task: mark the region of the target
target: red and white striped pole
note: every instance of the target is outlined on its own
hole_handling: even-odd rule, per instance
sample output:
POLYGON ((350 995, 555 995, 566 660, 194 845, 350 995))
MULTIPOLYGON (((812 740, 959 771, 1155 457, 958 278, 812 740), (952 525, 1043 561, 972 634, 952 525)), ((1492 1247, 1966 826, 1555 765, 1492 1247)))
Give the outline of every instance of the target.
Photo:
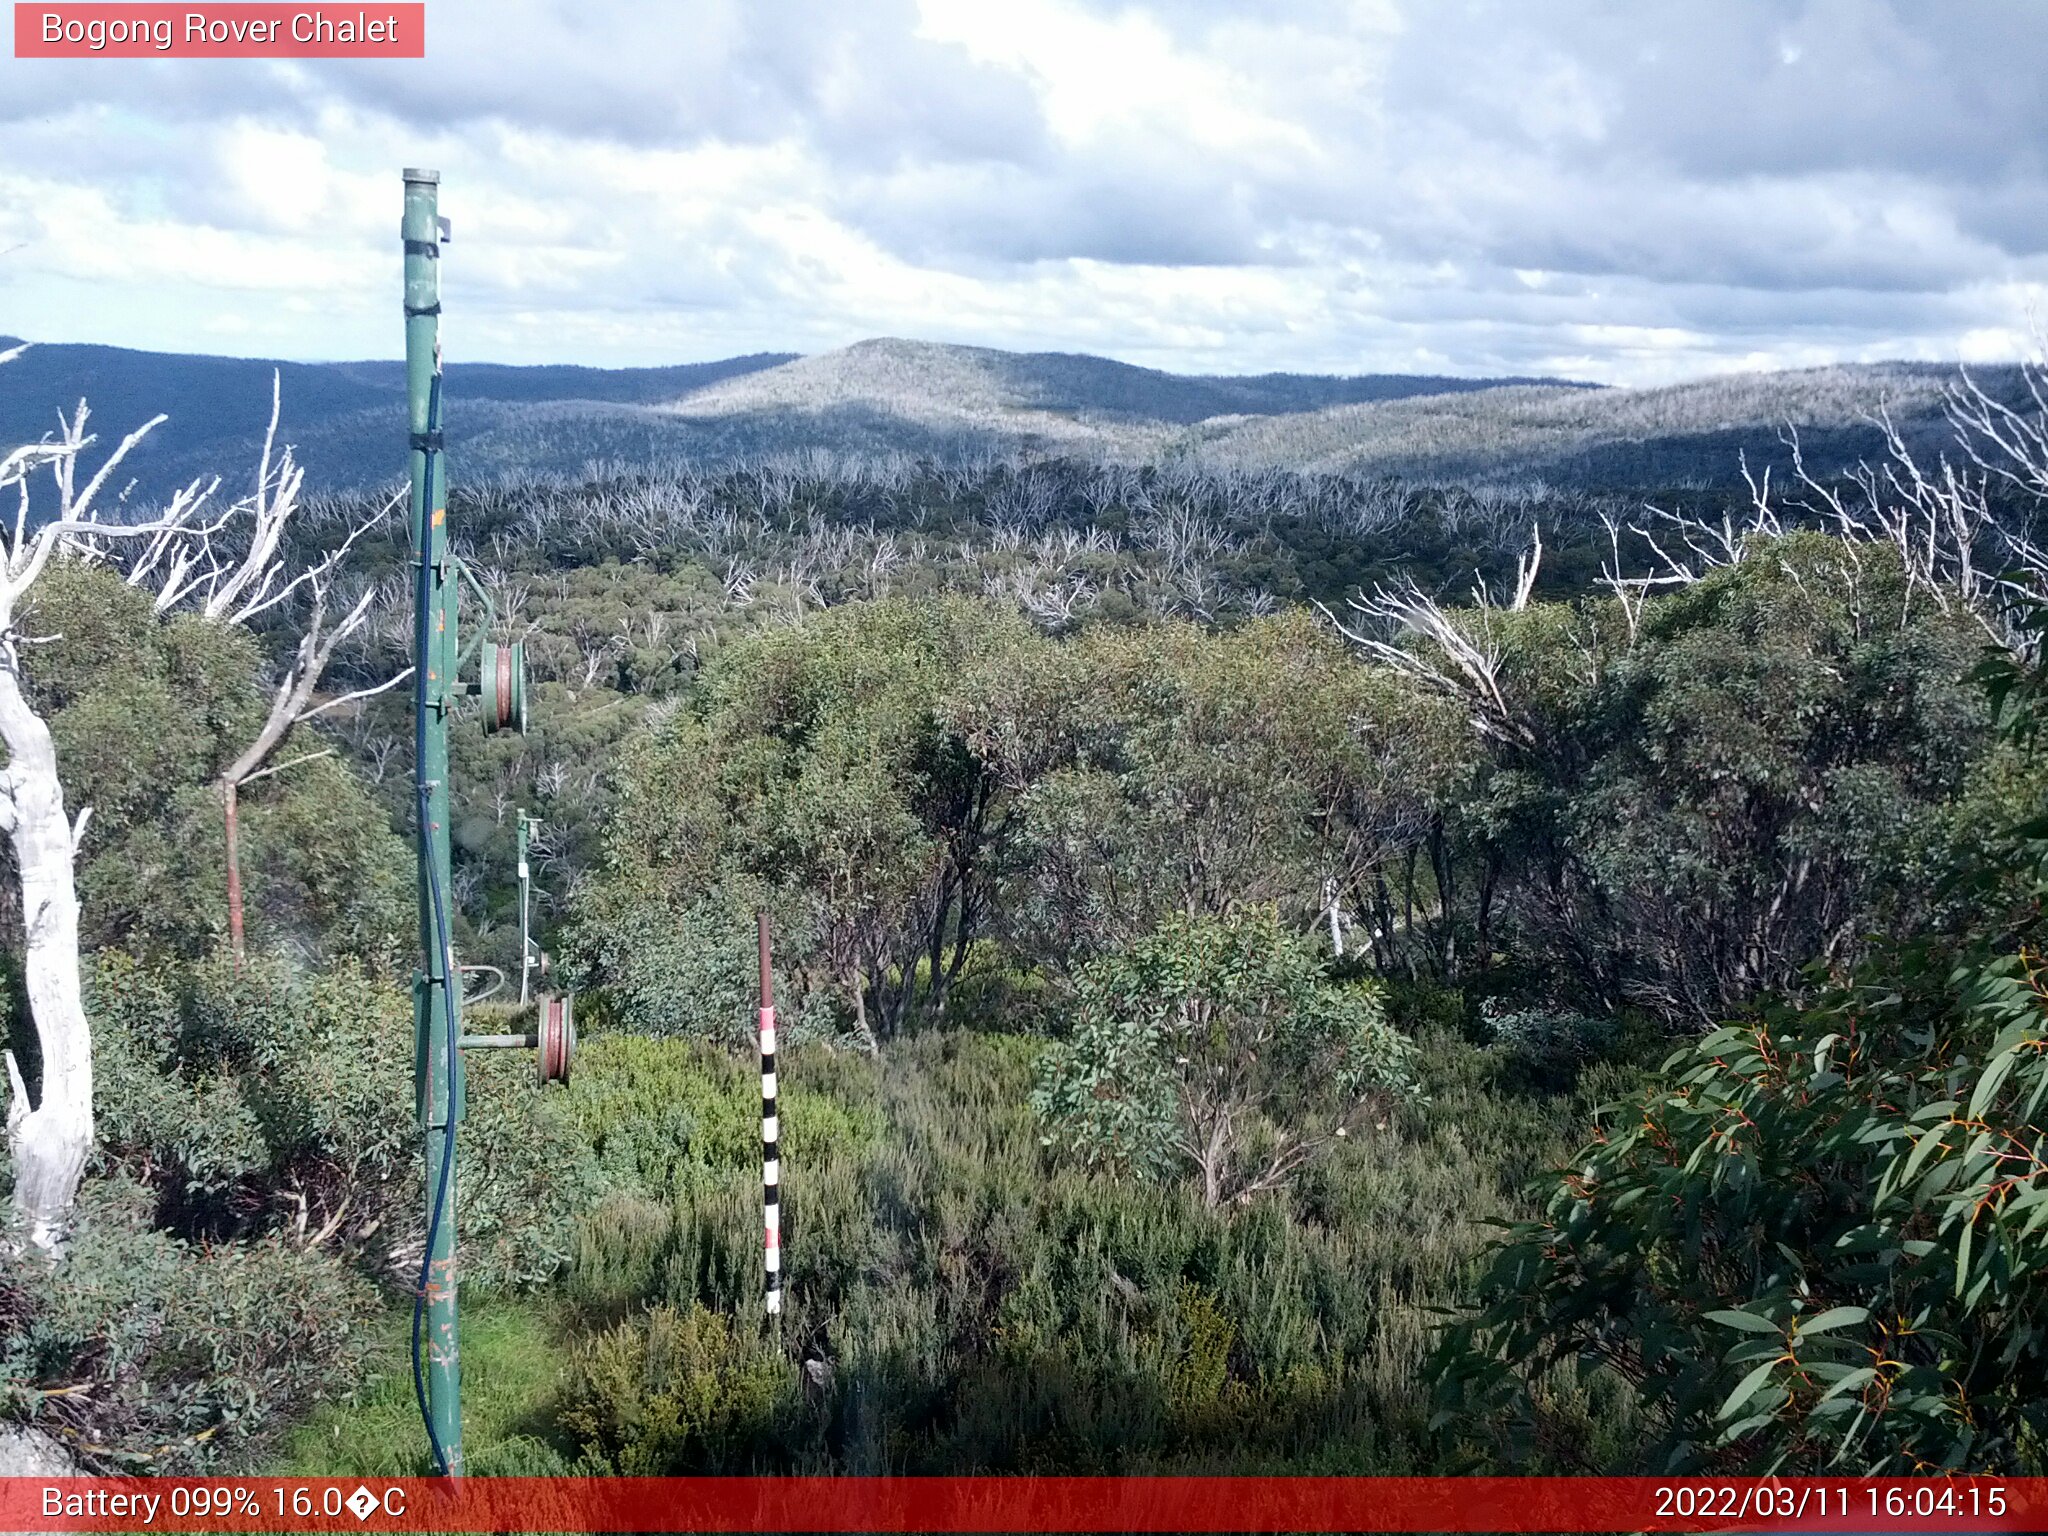
POLYGON ((776 1064, 776 1018, 773 998, 769 920, 765 912, 758 915, 760 1007, 758 1016, 761 1071, 766 1303, 767 1314, 780 1316, 781 1308, 781 1242, 776 1064))

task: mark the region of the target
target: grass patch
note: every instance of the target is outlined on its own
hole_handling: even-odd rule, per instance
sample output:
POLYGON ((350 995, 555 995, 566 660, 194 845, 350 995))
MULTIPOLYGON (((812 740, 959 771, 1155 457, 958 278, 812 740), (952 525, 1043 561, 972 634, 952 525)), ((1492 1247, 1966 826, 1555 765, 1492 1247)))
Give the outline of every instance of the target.
MULTIPOLYGON (((491 1298, 464 1304, 461 1320, 465 1454, 471 1471, 486 1474, 544 1473, 567 1470, 550 1443, 553 1408, 564 1380, 563 1320, 557 1307, 543 1300, 491 1298)), ((289 1437, 274 1474, 288 1476, 419 1476, 431 1473, 428 1445, 416 1406, 409 1354, 411 1308, 397 1307, 379 1321, 370 1372, 351 1399, 324 1407, 289 1437)))

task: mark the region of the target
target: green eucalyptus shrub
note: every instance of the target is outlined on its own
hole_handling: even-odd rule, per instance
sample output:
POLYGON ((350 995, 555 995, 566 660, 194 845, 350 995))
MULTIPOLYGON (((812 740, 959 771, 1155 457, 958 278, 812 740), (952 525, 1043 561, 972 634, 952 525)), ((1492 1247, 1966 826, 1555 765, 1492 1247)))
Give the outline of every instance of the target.
MULTIPOLYGON (((623 1031, 656 1038, 674 1037, 744 1048, 757 1039, 758 980, 757 907, 746 898, 747 889, 714 888, 678 908, 643 898, 635 889, 602 886, 586 894, 575 921, 563 932, 569 985, 599 988, 608 1019, 623 1031)), ((829 996, 779 966, 778 1037, 789 1045, 839 1036, 841 1026, 829 996)), ((801 954, 808 942, 801 923, 778 911, 774 935, 777 955, 801 954)))
MULTIPOLYGON (((469 1051, 465 1118, 460 1131, 460 1258, 464 1283, 492 1290, 534 1289, 549 1285, 574 1261, 578 1223, 608 1187, 601 1161, 591 1146, 569 1086, 537 1085, 529 1051, 469 1051)), ((406 1212, 407 1230, 424 1220, 406 1212)), ((579 1072, 588 1053, 578 1053, 579 1072)))
MULTIPOLYGON (((413 1012, 405 992, 355 965, 308 973, 276 957, 251 957, 239 970, 224 956, 180 966, 107 951, 93 957, 86 987, 99 1067, 97 1171, 124 1175, 153 1191, 166 1230, 208 1241, 279 1233, 348 1250, 366 1273, 400 1275, 423 1227, 422 1148, 412 1085, 413 1012)), ((604 1187, 600 1158, 569 1089, 536 1087, 526 1053, 471 1051, 462 1139, 463 1262, 466 1281, 497 1289, 543 1284, 571 1261, 576 1222, 604 1187)))
MULTIPOLYGON (((263 637, 191 614, 159 617, 148 594, 104 568, 61 559, 40 577, 30 600, 39 632, 64 634, 66 644, 42 650, 30 677, 34 702, 49 722, 68 801, 94 810, 81 841, 77 871, 85 945, 201 959, 219 945, 227 931, 225 821, 216 779, 254 738, 270 705, 263 637)), ((405 844, 359 777, 312 742, 308 726, 281 747, 276 761, 297 764, 245 787, 240 799, 244 893, 250 941, 307 959, 354 958, 387 970, 410 948, 413 878, 405 844)))
POLYGON ((1376 989, 1368 982, 1332 983, 1313 948, 1266 907, 1216 918, 1172 916, 1146 939, 1085 966, 1076 982, 1077 1018, 1072 1034, 1048 1052, 1032 1102, 1060 1142, 1086 1159, 1160 1176, 1186 1168, 1200 1175, 1204 1202, 1214 1207, 1281 1187, 1376 1101, 1413 1094, 1412 1047, 1386 1022, 1376 989))
POLYGON ((2034 1385, 2048 1374, 2047 1171, 2033 1153, 2043 1137, 2043 1003, 2018 959, 1985 965, 1920 951, 1803 1009, 1774 1006, 1756 1023, 1720 1029, 1672 1057, 1647 1093, 1616 1106, 1578 1168, 1558 1185, 1543 1218, 1513 1228, 1481 1288, 1482 1309, 1449 1336, 1445 1388, 1469 1414, 1475 1401, 1539 1427, 1526 1373, 1573 1361, 1622 1377, 1644 1401, 1647 1465, 1662 1470, 2038 1471, 2048 1463, 2048 1414, 2034 1385))
POLYGON ((279 1233, 244 1242, 194 1244, 152 1227, 152 1194, 125 1177, 88 1180, 81 1192, 77 1228, 61 1264, 21 1256, 0 1261, 0 1407, 49 1430, 93 1467, 150 1474, 205 1472, 247 1465, 296 1414, 351 1389, 363 1362, 373 1290, 345 1261, 279 1233))
POLYGON ((239 971, 224 956, 184 966, 146 962, 115 950, 91 957, 86 995, 99 1065, 97 1167, 122 1172, 155 1190, 171 1226, 194 1236, 246 1235, 285 1225, 348 1241, 416 1187, 417 1134, 411 1109, 410 1008, 399 990, 348 964, 310 975, 274 958, 250 958, 239 971))
MULTIPOLYGON (((1441 1360, 1447 1414, 1547 1430, 1539 1383, 1559 1365, 1622 1383, 1638 1400, 1646 1435, 1641 1464, 1664 1470, 2042 1473, 2048 1459, 2048 1177, 2048 995, 2040 972, 2048 910, 2048 817, 2014 827, 2000 854, 1950 882, 1975 914, 1969 932, 1896 946, 1802 999, 1777 1000, 1673 1054, 1649 1085, 1601 1115, 1594 1140, 1554 1186, 1543 1216, 1512 1228, 1496 1250, 1475 1311, 1448 1334, 1441 1360)), ((2004 661, 1987 669, 1994 696, 2015 707, 2012 735, 2028 741, 2048 714, 2040 671, 2004 661)))
POLYGON ((1541 1084, 1567 1084, 1582 1067, 1617 1050, 1624 1040, 1623 1020, 1611 1015, 1590 1015, 1573 1009, 1542 1005, 1515 1007, 1489 997, 1480 1004, 1480 1020, 1490 1044, 1507 1056, 1519 1070, 1541 1084))

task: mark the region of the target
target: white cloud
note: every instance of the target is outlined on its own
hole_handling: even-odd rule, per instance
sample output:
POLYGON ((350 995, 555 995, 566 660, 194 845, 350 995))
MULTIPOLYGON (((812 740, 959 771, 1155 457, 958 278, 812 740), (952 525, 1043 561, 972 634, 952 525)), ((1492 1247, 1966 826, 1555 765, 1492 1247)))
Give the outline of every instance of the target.
POLYGON ((1733 367, 1892 355, 1989 357, 2021 342, 2048 293, 2048 107, 2031 66, 2048 55, 2048 8, 2012 6, 1952 12, 1896 0, 1801 0, 1761 28, 1735 0, 1651 9, 1579 0, 1289 0, 1271 5, 955 0, 696 0, 657 9, 618 0, 446 3, 433 8, 426 63, 0 62, 0 328, 51 339, 318 357, 388 355, 395 347, 397 168, 438 163, 457 236, 446 266, 451 356, 644 364, 840 344, 877 333, 1109 354, 1186 371, 1297 369, 1564 372, 1641 383, 1733 367))
POLYGON ((962 46, 975 59, 1023 72, 1034 83, 1047 124, 1063 145, 1081 150, 1149 140, 1182 155, 1191 151, 1283 160, 1313 148, 1313 138, 1301 124, 1265 109, 1261 99, 1267 82, 1243 74, 1225 57, 1183 51, 1162 23, 1139 9, 1100 14, 1064 0, 1012 0, 997 6, 981 0, 920 0, 921 35, 962 46))

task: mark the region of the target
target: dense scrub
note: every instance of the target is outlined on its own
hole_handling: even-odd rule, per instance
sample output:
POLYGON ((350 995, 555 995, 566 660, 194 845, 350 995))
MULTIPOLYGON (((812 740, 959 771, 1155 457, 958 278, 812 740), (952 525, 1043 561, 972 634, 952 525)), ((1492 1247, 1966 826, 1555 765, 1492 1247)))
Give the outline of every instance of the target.
MULTIPOLYGON (((217 777, 254 735, 269 703, 260 642, 247 632, 186 614, 160 619, 147 592, 125 585, 113 571, 62 561, 33 589, 34 623, 64 641, 44 648, 30 677, 33 701, 49 720, 70 797, 93 810, 80 843, 79 881, 86 943, 194 958, 208 953, 226 932, 225 830, 217 777)), ((311 960, 344 955, 395 964, 413 933, 411 877, 406 847, 360 777, 330 750, 249 787, 241 807, 245 902, 272 945, 311 960)), ((11 852, 0 850, 0 916, 19 927, 19 894, 11 852)))
POLYGON ((854 605, 726 647, 691 692, 624 747, 598 877, 581 888, 566 945, 636 1029, 675 1029, 694 992, 655 980, 679 975, 673 949, 723 925, 729 950, 754 905, 777 911, 796 992, 864 1040, 885 1039, 916 1011, 939 1017, 982 944, 981 973, 1066 978, 1093 956, 1144 937, 1172 912, 1216 914, 1267 902, 1300 932, 1324 920, 1332 903, 1382 973, 1473 987, 1514 1007, 1646 1012, 1673 1029, 1692 1029, 1766 990, 1796 987, 1807 964, 1851 962, 1872 939, 1954 922, 1959 908, 1935 892, 1941 874, 2019 801, 2029 776, 1993 738, 1983 694, 1967 677, 1983 638, 1969 621, 1916 602, 1895 558, 1868 550, 1849 580, 1837 542, 1799 533, 1644 609, 1631 625, 1612 599, 1482 615, 1499 658, 1488 719, 1478 721, 1427 677, 1361 664, 1327 628, 1298 612, 1218 631, 1175 622, 1046 637, 999 606, 958 599, 854 605))
MULTIPOLYGON (((2044 787, 2030 743, 1998 732, 1974 669, 1988 637, 1971 611, 1932 602, 1896 549, 1781 529, 1695 581, 1626 601, 1591 579, 1617 552, 1587 498, 1270 474, 824 463, 479 491, 456 510, 476 565, 535 669, 532 735, 455 734, 458 941, 464 959, 509 961, 512 811, 540 811, 544 941, 582 993, 588 1045, 570 1085, 537 1092, 509 1054, 473 1061, 461 1188, 464 1281, 484 1320, 477 1470, 1370 1471, 1816 1464, 1839 1443, 1907 1462, 2032 1466, 2041 1433, 2028 1402, 1997 1402, 1998 1426, 1958 1437, 1942 1406, 2038 1359, 2027 1173, 1987 1173, 1967 1119, 2030 1136, 2035 997, 2019 962, 2038 905, 2006 836, 2044 787), (1374 631, 1366 654, 1309 605, 1407 571, 1432 591, 1507 587, 1528 517, 1543 516, 1549 555, 1524 604, 1463 606, 1448 623, 1485 662, 1481 700, 1431 640, 1374 631), (776 1333, 760 1317, 759 1098, 749 1049, 753 914, 772 915, 787 1028, 781 1092, 790 1309, 776 1333), (1826 1395, 1880 1301, 1990 1352, 1901 1355, 1922 1410, 1887 1422, 1869 1377, 1826 1395), (1946 1186, 1903 1193, 1905 1152, 1989 1202, 1960 1212, 1946 1186), (1866 1088, 1914 1100, 1907 1124, 1857 1118, 1866 1088), (1813 1234, 1876 1243, 1878 1280, 1813 1234), (1757 1222, 1782 1236, 1790 1268, 1750 1260, 1757 1222), (1816 1307, 1836 1318, 1807 1353, 1792 1320, 1816 1307), (1632 1107, 1582 1148, 1597 1103, 1632 1107)), ((82 847, 101 1126, 81 1242, 58 1276, 10 1257, 0 1282, 6 1412, 55 1426, 108 1465, 417 1469, 406 1395, 396 1329, 423 1240, 405 972, 412 938, 404 705, 390 696, 327 718, 317 751, 244 801, 251 956, 225 959, 216 776, 261 709, 265 637, 161 618, 106 571, 67 567, 39 590, 39 620, 68 635, 35 679, 70 781, 97 809, 82 847), (206 1293, 233 1336, 172 1298, 206 1293), (324 1401, 324 1416, 283 1450, 292 1416, 324 1401)), ((386 676, 405 620, 397 589, 335 681, 386 676)))
MULTIPOLYGON (((1832 571, 1799 602, 1807 615, 1752 657, 1759 612, 1792 592, 1760 570, 1724 576, 1690 605, 1669 605, 1658 643, 1635 646, 1613 604, 1590 603, 1605 565, 1640 576, 1660 567, 1632 523, 1659 530, 1640 499, 1535 484, 1479 487, 1321 474, 1010 462, 952 465, 815 456, 718 471, 595 466, 583 479, 458 487, 450 521, 510 632, 523 638, 535 682, 532 735, 522 738, 456 731, 457 904, 465 951, 497 965, 509 959, 512 810, 523 803, 545 818, 546 889, 564 893, 598 862, 620 780, 606 766, 647 724, 648 710, 706 698, 699 682, 729 649, 768 629, 814 634, 842 608, 970 598, 1047 637, 1079 639, 1113 655, 1117 636, 1166 624, 1229 632, 1284 613, 1312 622, 1316 602, 1345 617, 1351 595, 1408 579, 1455 606, 1512 587, 1518 556, 1539 524, 1545 549, 1533 591, 1549 618, 1522 622, 1512 638, 1523 703, 1582 757, 1542 765, 1552 777, 1578 772, 1605 743, 1654 751, 1645 708, 1678 722, 1718 688, 1721 657, 1798 752, 1860 750, 1853 738, 1804 736, 1789 687, 1800 666, 1865 668, 1828 727, 1877 720, 1875 694, 1925 663, 1928 706, 1942 689, 1976 709, 1956 679, 1972 660, 1979 633, 1917 609, 1885 660, 1885 625, 1902 614, 1895 582, 1858 606, 1832 571), (1675 666, 1686 649, 1696 658, 1663 689, 1653 666, 1675 666)), ((404 818, 408 719, 402 700, 386 698, 335 721, 339 736, 396 821, 404 818)), ((336 661, 336 679, 371 683, 403 664, 410 633, 397 529, 369 561, 385 585, 374 635, 336 661)), ((1659 508, 1717 522, 1746 514, 1747 493, 1669 486, 1654 495, 1659 508)), ((1754 743, 1702 732, 1694 763, 1712 773, 1754 743)), ((1577 792, 1570 779, 1524 807, 1537 824, 1577 792)), ((1482 863, 1458 881, 1476 924, 1488 876, 1482 863)), ((310 538, 346 524, 351 507, 333 502, 308 523, 310 538)), ((1483 791, 1467 821, 1496 821, 1516 808, 1483 791)), ((1635 848, 1602 855, 1603 874, 1618 883, 1635 848)), ((1611 956, 1601 965, 1606 996, 1628 981, 1611 956)), ((1785 770, 1748 753, 1752 777, 1785 770)), ((1907 793, 1946 793, 1921 775, 1907 793)), ((1698 1008, 1697 983, 1673 1005, 1698 1008)), ((1791 507, 1786 527, 1817 521, 1791 507)), ((2000 511, 2024 527, 2023 506, 2000 511)))
MULTIPOLYGON (((2048 1194, 2042 1157, 2048 1094, 2048 997, 2040 971, 2048 824, 2031 806, 1951 878, 1969 913, 1958 931, 1925 933, 1883 949, 1804 1000, 1779 999, 1675 1052, 1642 1093, 1610 1106, 1538 1219, 1518 1224, 1495 1254, 1477 1312, 1446 1341, 1447 1388, 1457 1404, 1521 1433, 1543 1432, 1543 1372, 1567 1361, 1640 1394, 1644 1464, 1669 1468, 1865 1469, 1900 1474, 1963 1468, 2038 1474, 2048 1462, 2048 1416, 2041 1397, 2048 1343, 2041 1278, 2048 1253, 2048 1194)), ((1984 680, 2011 711, 2007 729, 2022 743, 2037 739, 2048 710, 2040 673, 2001 657, 1987 664, 1984 680)))
MULTIPOLYGON (((1514 1214, 1520 1185, 1560 1153, 1578 1116, 1622 1079, 1605 1070, 1563 1095, 1531 1088, 1512 1054, 1429 1031, 1421 1071, 1434 1102, 1372 1124, 1286 1197, 1240 1212, 1205 1209, 1194 1190, 1086 1172, 1055 1153, 1026 1102, 1043 1041, 971 1031, 923 1031, 896 1043, 880 1062, 813 1044, 786 1063, 784 1099, 789 1308, 778 1333, 761 1319, 756 1131, 746 1063, 687 1041, 606 1040, 595 1046, 580 1111, 613 1184, 581 1222, 576 1260, 549 1295, 544 1328, 569 1347, 561 1371, 530 1383, 478 1450, 498 1470, 1054 1471, 1460 1469, 1489 1453, 1484 1427, 1448 1440, 1431 1432, 1428 1361, 1435 1317, 1470 1285, 1486 1216, 1514 1214)), ((1624 1454, 1627 1410, 1560 1387, 1547 1401, 1588 1426, 1587 1455, 1624 1454)), ((323 1436, 355 1443, 357 1415, 342 1411, 316 1425, 302 1454, 317 1457, 323 1436)))

